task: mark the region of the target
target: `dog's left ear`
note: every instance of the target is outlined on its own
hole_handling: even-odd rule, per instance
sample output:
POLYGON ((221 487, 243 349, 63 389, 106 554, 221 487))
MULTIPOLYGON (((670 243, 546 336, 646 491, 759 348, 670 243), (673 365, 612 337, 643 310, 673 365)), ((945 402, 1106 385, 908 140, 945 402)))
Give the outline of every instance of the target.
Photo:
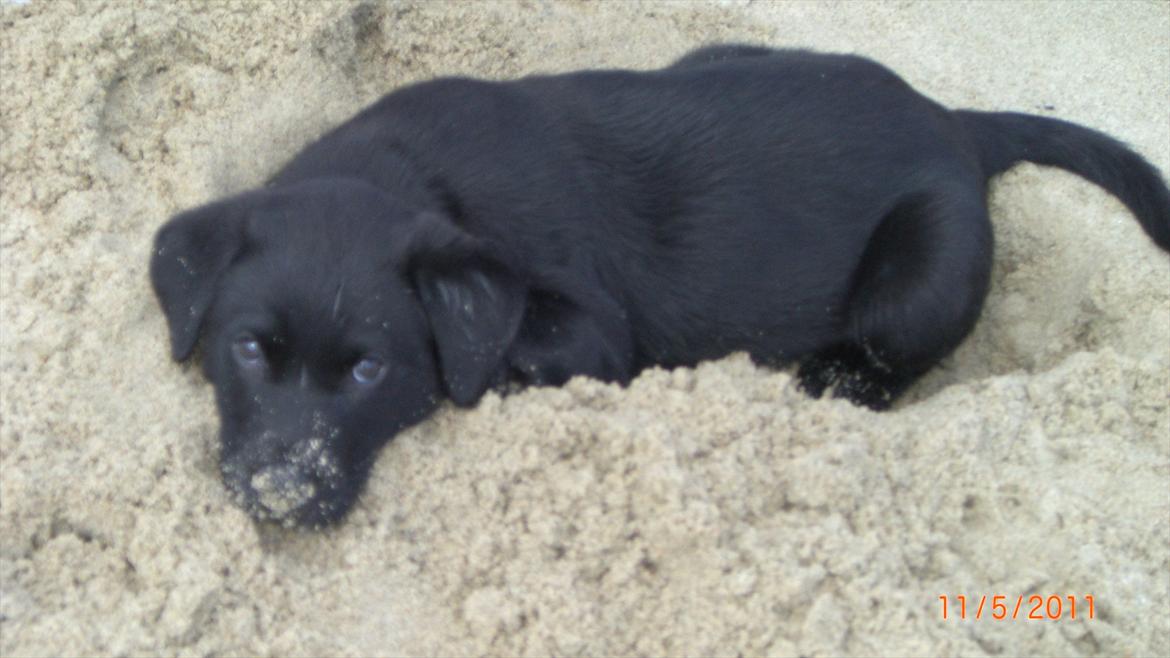
POLYGON ((484 393, 504 364, 507 352, 518 332, 525 308, 527 288, 501 255, 493 251, 488 245, 464 232, 438 213, 423 213, 417 219, 401 261, 427 315, 434 338, 441 372, 449 397, 460 406, 472 405, 484 393))
POLYGON ((198 341, 204 317, 212 302, 216 285, 239 251, 243 241, 243 230, 247 210, 239 199, 229 199, 180 213, 163 226, 156 235, 150 269, 152 285, 168 323, 173 359, 182 362, 189 357, 198 341))

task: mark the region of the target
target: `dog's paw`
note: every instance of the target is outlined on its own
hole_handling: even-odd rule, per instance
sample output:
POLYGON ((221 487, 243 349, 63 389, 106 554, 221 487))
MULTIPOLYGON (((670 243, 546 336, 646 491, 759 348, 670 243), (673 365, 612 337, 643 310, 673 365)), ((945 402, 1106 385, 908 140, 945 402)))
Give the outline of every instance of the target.
POLYGON ((806 358, 799 366, 798 374, 799 388, 812 397, 820 398, 828 391, 833 397, 846 399, 855 404, 877 411, 888 409, 903 388, 889 372, 870 364, 863 356, 850 353, 844 350, 835 350, 806 358))

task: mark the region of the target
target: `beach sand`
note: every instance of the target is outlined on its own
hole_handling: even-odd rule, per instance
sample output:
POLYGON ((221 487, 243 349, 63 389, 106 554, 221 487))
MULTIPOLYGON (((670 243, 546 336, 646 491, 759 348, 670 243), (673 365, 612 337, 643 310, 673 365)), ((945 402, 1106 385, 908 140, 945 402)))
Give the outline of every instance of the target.
POLYGON ((893 68, 919 90, 949 106, 1028 111, 1085 123, 1129 142, 1164 172, 1170 171, 1170 5, 1163 3, 473 3, 202 3, 41 1, 0 10, 0 655, 805 655, 1168 655, 1170 640, 1170 264, 1119 202, 1085 181, 1051 169, 1022 164, 992 184, 991 204, 999 248, 991 295, 974 335, 890 414, 802 397, 789 373, 756 368, 742 354, 691 369, 647 372, 624 389, 587 380, 484 401, 474 410, 445 409, 388 445, 355 512, 335 531, 302 533, 256 526, 230 503, 217 475, 213 393, 194 367, 169 362, 163 319, 148 286, 147 266, 153 233, 173 212, 259 183, 304 143, 392 88, 444 73, 504 77, 588 67, 657 67, 702 42, 736 40, 866 54, 893 68), (1076 597, 1076 620, 1038 621, 988 619, 993 596, 1003 594, 1011 611, 1019 595, 1076 597), (967 620, 959 620, 957 594, 968 597, 967 620))

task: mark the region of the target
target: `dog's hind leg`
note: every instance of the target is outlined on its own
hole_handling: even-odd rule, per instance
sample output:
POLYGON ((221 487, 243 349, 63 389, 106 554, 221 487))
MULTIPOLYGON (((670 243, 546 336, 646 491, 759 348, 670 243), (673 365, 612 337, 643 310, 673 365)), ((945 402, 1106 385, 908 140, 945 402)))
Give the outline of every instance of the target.
POLYGON ((848 340, 802 360, 799 373, 802 387, 817 398, 831 387, 835 395, 874 409, 886 409, 912 382, 949 353, 967 336, 977 319, 988 288, 993 240, 981 186, 962 186, 953 181, 946 187, 904 196, 884 218, 871 237, 856 272, 845 312, 848 340))

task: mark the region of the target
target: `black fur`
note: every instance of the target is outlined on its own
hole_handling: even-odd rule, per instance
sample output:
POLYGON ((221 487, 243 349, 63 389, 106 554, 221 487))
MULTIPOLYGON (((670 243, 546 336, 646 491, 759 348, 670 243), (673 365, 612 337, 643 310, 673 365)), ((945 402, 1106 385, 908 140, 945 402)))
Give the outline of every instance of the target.
POLYGON ((863 58, 733 45, 700 49, 658 72, 590 71, 497 83, 448 77, 395 91, 303 150, 266 187, 180 214, 160 230, 151 278, 170 327, 174 359, 186 360, 202 337, 204 371, 215 387, 222 423, 222 464, 227 484, 253 514, 313 527, 337 520, 350 507, 381 444, 431 412, 442 399, 473 405, 486 390, 508 384, 559 385, 576 374, 624 383, 647 366, 675 367, 743 350, 765 364, 799 362, 802 385, 816 396, 828 391, 880 410, 963 340, 978 317, 988 286, 993 241, 985 201, 988 178, 1024 159, 1064 168, 1090 179, 1124 201, 1157 244, 1170 250, 1170 195, 1158 173, 1139 156, 1103 134, 1060 121, 1026 115, 949 111, 915 92, 889 70, 863 58))

